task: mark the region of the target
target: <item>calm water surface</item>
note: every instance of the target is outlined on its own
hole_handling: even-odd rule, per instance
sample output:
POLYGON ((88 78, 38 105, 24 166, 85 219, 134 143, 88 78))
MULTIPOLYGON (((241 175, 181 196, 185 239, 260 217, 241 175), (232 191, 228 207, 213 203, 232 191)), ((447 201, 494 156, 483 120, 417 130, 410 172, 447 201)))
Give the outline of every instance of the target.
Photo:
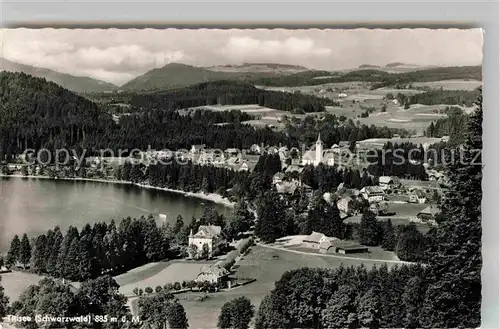
POLYGON ((64 231, 71 225, 81 227, 87 223, 92 223, 114 219, 118 220, 127 216, 136 217, 144 215, 163 213, 167 215, 167 220, 174 220, 180 214, 186 221, 190 221, 193 216, 197 217, 201 216, 204 206, 212 204, 219 213, 229 214, 229 209, 221 205, 211 203, 204 200, 184 196, 179 194, 140 188, 135 186, 96 182, 78 181, 57 181, 42 179, 0 178, 0 251, 6 251, 14 234, 21 234, 25 232, 32 236, 43 233, 58 224, 64 231))

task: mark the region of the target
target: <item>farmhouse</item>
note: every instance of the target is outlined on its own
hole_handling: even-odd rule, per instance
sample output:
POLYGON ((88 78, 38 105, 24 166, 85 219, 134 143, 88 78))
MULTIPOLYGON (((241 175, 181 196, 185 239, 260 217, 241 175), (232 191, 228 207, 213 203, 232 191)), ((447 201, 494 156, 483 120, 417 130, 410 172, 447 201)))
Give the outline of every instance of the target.
POLYGON ((310 235, 305 237, 303 241, 303 243, 304 247, 308 248, 317 249, 319 250, 322 243, 334 241, 339 239, 333 237, 329 237, 323 234, 324 233, 315 232, 313 231, 310 235))
POLYGON ((377 186, 364 186, 360 191, 360 192, 364 199, 371 203, 374 202, 379 202, 384 200, 385 193, 383 189, 381 187, 377 186))
POLYGON ((435 205, 431 205, 421 211, 417 214, 417 218, 423 221, 430 221, 435 219, 436 215, 440 213, 440 209, 436 206, 435 205))
POLYGON ((219 283, 229 276, 230 273, 224 268, 219 265, 216 264, 212 266, 204 266, 200 271, 195 280, 197 282, 202 282, 219 283))
POLYGON ((385 176, 380 176, 379 179, 379 186, 384 190, 385 190, 391 189, 399 187, 401 185, 399 180, 397 177, 385 176))
POLYGON ((422 204, 426 203, 427 198, 426 197, 425 193, 423 191, 416 189, 418 190, 413 191, 409 196, 409 202, 412 203, 417 203, 422 204))
POLYGON ((196 246, 199 254, 201 254, 203 249, 203 245, 207 244, 209 252, 209 256, 211 257, 217 249, 225 243, 225 241, 222 237, 221 232, 221 227, 212 225, 201 225, 199 228, 197 233, 193 235, 193 233, 191 230, 188 240, 188 246, 194 245, 196 246))

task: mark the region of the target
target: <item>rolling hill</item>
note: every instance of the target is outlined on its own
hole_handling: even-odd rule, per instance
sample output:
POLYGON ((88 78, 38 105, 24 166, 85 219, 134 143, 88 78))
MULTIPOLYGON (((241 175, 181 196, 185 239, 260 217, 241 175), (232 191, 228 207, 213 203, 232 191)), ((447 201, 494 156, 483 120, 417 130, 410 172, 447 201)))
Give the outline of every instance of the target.
POLYGON ((170 63, 163 67, 151 70, 121 86, 119 90, 130 91, 153 90, 169 89, 185 87, 199 83, 221 80, 234 80, 239 79, 251 73, 229 72, 213 71, 206 68, 197 67, 178 63, 170 63))
POLYGON ((71 91, 79 93, 96 92, 102 92, 115 90, 117 86, 113 84, 99 80, 87 77, 75 76, 68 74, 62 73, 45 68, 35 67, 10 61, 0 57, 0 71, 20 72, 51 81, 71 91))

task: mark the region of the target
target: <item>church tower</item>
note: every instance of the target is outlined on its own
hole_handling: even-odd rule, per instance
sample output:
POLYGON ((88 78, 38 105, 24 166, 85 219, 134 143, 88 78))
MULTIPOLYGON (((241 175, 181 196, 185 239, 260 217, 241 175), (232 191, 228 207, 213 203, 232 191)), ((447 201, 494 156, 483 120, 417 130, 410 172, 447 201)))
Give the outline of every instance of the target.
POLYGON ((315 151, 316 155, 314 163, 315 166, 320 165, 318 164, 322 163, 323 157, 323 144, 320 137, 320 133, 319 132, 318 137, 316 144, 315 151))

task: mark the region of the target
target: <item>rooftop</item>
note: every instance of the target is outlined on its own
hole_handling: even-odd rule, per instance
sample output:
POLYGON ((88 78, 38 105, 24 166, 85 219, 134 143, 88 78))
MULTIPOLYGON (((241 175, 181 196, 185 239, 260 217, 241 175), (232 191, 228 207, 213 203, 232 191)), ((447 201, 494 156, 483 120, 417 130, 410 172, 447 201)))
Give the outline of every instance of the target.
POLYGON ((221 228, 220 226, 208 225, 201 225, 198 230, 198 231, 194 236, 194 237, 201 238, 211 238, 217 235, 221 235, 221 228))

